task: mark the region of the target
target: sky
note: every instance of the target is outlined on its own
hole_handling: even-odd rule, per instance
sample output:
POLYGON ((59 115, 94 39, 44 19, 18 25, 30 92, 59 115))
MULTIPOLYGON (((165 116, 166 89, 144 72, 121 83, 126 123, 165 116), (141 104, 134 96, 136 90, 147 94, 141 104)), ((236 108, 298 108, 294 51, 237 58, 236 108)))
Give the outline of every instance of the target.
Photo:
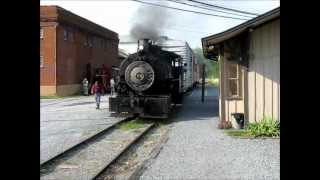
MULTIPOLYGON (((154 21, 160 20, 160 18, 165 19, 165 23, 161 27, 162 35, 167 36, 173 39, 187 41, 191 48, 201 47, 201 38, 221 32, 245 22, 247 20, 240 20, 204 15, 170 9, 148 5, 128 0, 83 0, 79 1, 75 0, 40 0, 40 5, 57 5, 106 28, 116 32, 119 34, 120 40, 122 35, 130 35, 130 29, 137 23, 141 23, 141 15, 136 12, 142 8, 152 8, 161 10, 165 12, 161 17, 154 19, 154 21)), ((261 14, 276 8, 280 6, 280 0, 197 0, 204 2, 229 8, 261 14)), ((227 14, 209 10, 193 7, 164 0, 141 0, 141 1, 165 5, 172 7, 189 10, 219 15, 230 16, 236 17, 235 15, 227 14)), ((188 3, 188 1, 180 0, 181 2, 188 3)), ((236 16, 239 18, 247 18, 245 17, 236 16)))

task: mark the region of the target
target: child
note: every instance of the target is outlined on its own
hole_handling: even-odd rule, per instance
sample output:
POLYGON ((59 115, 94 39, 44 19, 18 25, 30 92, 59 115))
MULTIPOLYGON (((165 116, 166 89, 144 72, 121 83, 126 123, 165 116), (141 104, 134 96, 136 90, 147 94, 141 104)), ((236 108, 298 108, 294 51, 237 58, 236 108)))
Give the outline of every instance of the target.
POLYGON ((103 89, 100 83, 97 82, 99 81, 95 81, 95 83, 92 87, 91 92, 93 94, 95 94, 96 108, 97 109, 101 108, 100 107, 100 102, 101 96, 103 92, 103 89))

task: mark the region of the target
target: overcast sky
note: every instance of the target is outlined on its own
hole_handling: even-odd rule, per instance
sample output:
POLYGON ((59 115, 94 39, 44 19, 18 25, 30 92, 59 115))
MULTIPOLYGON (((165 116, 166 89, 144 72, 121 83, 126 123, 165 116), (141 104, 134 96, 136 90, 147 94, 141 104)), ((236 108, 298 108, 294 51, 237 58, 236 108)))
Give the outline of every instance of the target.
MULTIPOLYGON (((156 7, 128 0, 84 0, 80 1, 72 0, 60 0, 56 1, 52 0, 41 0, 40 5, 58 5, 78 15, 118 33, 121 39, 121 35, 130 35, 130 30, 133 25, 142 21, 136 11, 141 7, 148 8, 159 8, 166 11, 164 15, 158 18, 164 18, 168 21, 162 27, 162 34, 174 39, 187 41, 192 48, 201 47, 201 38, 221 32, 242 23, 247 20, 240 20, 217 17, 197 14, 159 7, 156 7)), ((204 2, 225 7, 261 14, 271 10, 280 6, 280 0, 211 0, 203 1, 204 2)), ((182 9, 197 11, 219 15, 231 16, 236 17, 233 15, 223 14, 218 12, 201 9, 163 0, 140 0, 147 2, 161 4, 182 9)), ((187 1, 183 1, 181 2, 190 3, 187 1)))

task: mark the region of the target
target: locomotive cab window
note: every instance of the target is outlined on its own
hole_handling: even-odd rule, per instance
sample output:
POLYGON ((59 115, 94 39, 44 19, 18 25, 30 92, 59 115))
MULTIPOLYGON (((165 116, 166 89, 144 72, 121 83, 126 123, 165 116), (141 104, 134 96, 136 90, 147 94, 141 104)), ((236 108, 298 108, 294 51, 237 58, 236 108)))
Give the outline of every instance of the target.
POLYGON ((228 65, 227 81, 228 91, 228 98, 240 98, 242 97, 241 86, 241 70, 239 65, 234 63, 232 63, 228 65))

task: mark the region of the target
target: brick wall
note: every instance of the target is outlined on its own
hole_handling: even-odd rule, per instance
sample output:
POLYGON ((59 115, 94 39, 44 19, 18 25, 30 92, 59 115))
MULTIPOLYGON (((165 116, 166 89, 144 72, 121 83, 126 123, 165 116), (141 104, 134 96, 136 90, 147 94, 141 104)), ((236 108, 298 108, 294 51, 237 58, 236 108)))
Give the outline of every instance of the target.
POLYGON ((70 87, 75 84, 80 84, 85 74, 85 67, 87 63, 91 63, 92 69, 100 67, 104 64, 111 68, 112 65, 118 66, 120 62, 118 60, 118 42, 119 44, 118 34, 76 15, 71 12, 57 6, 41 6, 40 11, 40 25, 43 29, 44 34, 44 38, 40 40, 40 56, 43 56, 44 63, 43 67, 40 67, 40 85, 42 86, 63 87, 70 87), (68 33, 68 37, 65 41, 65 29, 68 33), (91 38, 91 46, 89 46, 87 38, 91 38), (72 33, 72 39, 70 33, 72 33))
POLYGON ((81 82, 84 77, 85 71, 85 67, 87 63, 91 63, 93 69, 100 67, 104 64, 108 67, 110 67, 113 65, 119 65, 118 56, 118 42, 114 40, 101 37, 86 31, 84 31, 75 27, 71 27, 67 25, 60 25, 57 29, 57 85, 77 84, 81 82), (71 39, 64 40, 64 32, 65 30, 69 31, 73 33, 73 40, 71 39), (91 40, 90 46, 87 40, 88 36, 91 40), (104 38, 104 42, 102 42, 104 38))
POLYGON ((56 64, 55 57, 55 43, 56 45, 55 34, 56 30, 55 29, 55 23, 41 23, 41 26, 43 30, 43 37, 40 41, 40 54, 43 58, 43 67, 40 67, 40 84, 43 85, 47 86, 51 86, 56 84, 55 75, 55 62, 56 64))

